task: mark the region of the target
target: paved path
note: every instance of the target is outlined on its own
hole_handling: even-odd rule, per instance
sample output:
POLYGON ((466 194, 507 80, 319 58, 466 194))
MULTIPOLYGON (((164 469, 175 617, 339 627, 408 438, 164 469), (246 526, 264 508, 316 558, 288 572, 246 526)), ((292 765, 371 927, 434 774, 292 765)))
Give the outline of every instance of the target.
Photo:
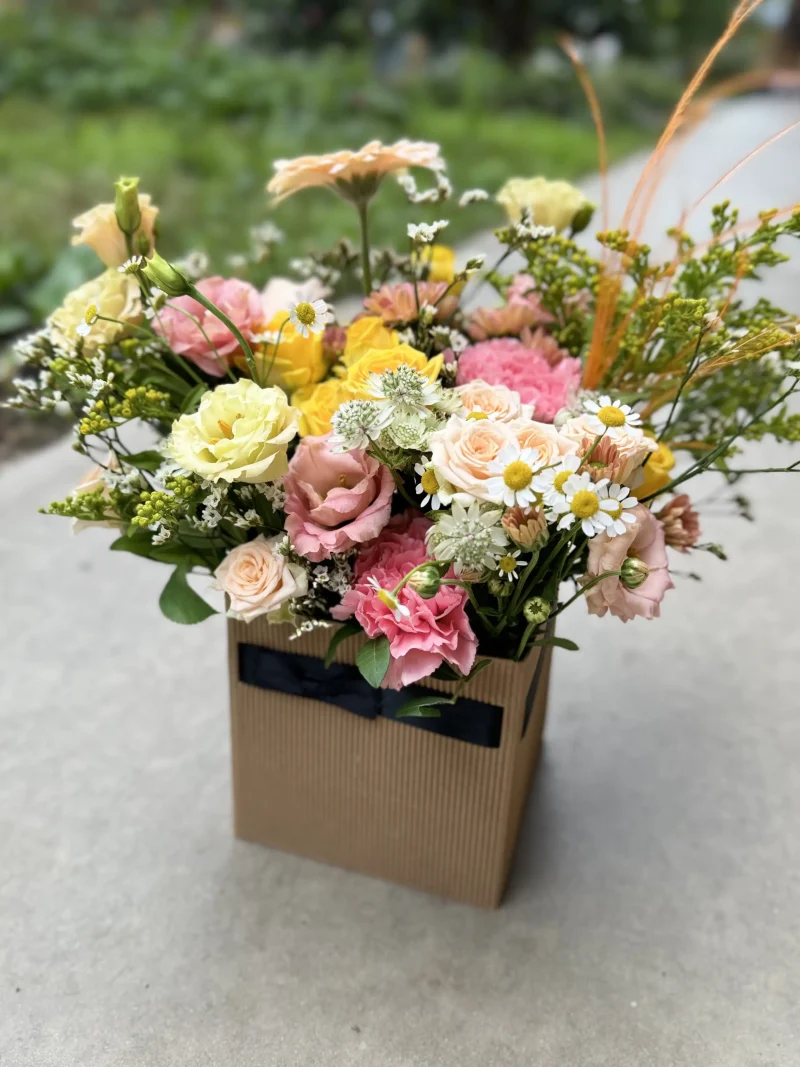
MULTIPOLYGON (((0 471, 0 649, 0 1063, 5 1067, 260 1067, 793 1067, 800 1061, 800 780, 798 492, 785 476, 749 486, 758 523, 706 517, 706 535, 727 545, 732 561, 692 560, 704 582, 685 581, 666 599, 662 622, 626 626, 573 612, 562 628, 582 645, 581 655, 558 653, 544 762, 533 793, 510 893, 502 911, 486 913, 241 843, 231 839, 223 625, 219 617, 198 628, 176 628, 159 617, 156 600, 165 572, 130 556, 106 553, 103 532, 71 538, 64 522, 35 514, 35 505, 61 496, 82 472, 82 461, 61 444, 0 471)), ((721 111, 666 189, 660 219, 773 130, 798 117, 798 101, 758 98, 721 111)), ((798 140, 783 142, 730 183, 746 214, 798 198, 798 140)), ((778 283, 784 299, 798 308, 798 261, 778 283)), ((634 161, 614 171, 615 194, 628 189, 639 165, 634 161)), ((752 458, 780 461, 780 449, 763 446, 752 458)))

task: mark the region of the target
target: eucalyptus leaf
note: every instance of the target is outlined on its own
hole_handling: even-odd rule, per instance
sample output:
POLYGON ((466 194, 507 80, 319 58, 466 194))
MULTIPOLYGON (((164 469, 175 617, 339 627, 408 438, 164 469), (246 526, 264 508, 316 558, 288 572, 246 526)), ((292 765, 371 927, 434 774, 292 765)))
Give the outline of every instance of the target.
POLYGON ((380 687, 389 668, 390 659, 389 642, 387 636, 383 635, 381 637, 367 641, 358 652, 356 663, 360 672, 367 682, 374 688, 380 687))
POLYGON ((350 620, 334 633, 330 641, 324 660, 324 666, 329 667, 333 661, 334 654, 341 643, 349 637, 354 635, 362 631, 362 627, 354 620, 350 620))
POLYGON ((159 605, 163 614, 172 621, 181 624, 196 624, 217 613, 212 607, 189 586, 187 579, 186 565, 180 563, 172 573, 159 598, 159 605))

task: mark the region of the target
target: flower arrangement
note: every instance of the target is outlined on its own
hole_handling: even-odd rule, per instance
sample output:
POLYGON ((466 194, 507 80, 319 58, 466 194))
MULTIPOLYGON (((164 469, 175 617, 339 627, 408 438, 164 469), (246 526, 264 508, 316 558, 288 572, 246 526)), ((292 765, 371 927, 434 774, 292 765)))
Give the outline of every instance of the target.
MULTIPOLYGON (((189 574, 208 574, 226 595, 229 616, 291 624, 296 634, 340 622, 330 643, 362 633, 358 666, 371 685, 400 688, 433 675, 467 682, 491 655, 519 659, 543 643, 571 647, 548 624, 581 598, 594 615, 653 619, 673 583, 668 552, 724 551, 700 540, 700 519, 685 486, 700 472, 715 471, 741 509, 737 443, 770 435, 781 441, 800 440, 800 418, 786 407, 800 379, 800 339, 794 319, 760 295, 747 304, 739 286, 787 257, 776 246, 780 237, 800 235, 800 210, 766 211, 748 225, 727 202, 713 208, 709 240, 697 245, 679 224, 671 233, 675 255, 659 263, 635 235, 649 186, 639 188, 620 229, 601 228, 595 255, 575 239, 591 222, 594 206, 565 182, 514 178, 495 197, 508 218, 496 229, 500 256, 488 271, 479 256, 463 261, 439 240, 447 221, 409 223, 397 248, 377 249, 369 241, 369 216, 384 181, 394 174, 412 205, 445 203, 453 193, 437 145, 405 141, 280 162, 267 188, 276 201, 323 187, 353 203, 361 239, 297 264, 300 280, 273 279, 263 292, 238 277, 205 276, 198 256, 170 264, 156 250, 158 209, 131 178, 117 182, 115 200, 76 218, 76 238, 96 250, 105 270, 68 296, 43 329, 16 346, 25 370, 12 403, 21 408, 66 410, 75 420, 74 447, 97 465, 74 491, 45 511, 119 531, 112 546, 171 567, 159 605, 175 622, 197 623, 215 611, 186 581, 189 574), (365 294, 358 314, 341 319, 328 297, 347 276, 358 278, 365 294), (131 423, 144 423, 154 434, 150 448, 135 451, 123 438, 131 423), (410 167, 433 174, 432 187, 420 190, 410 167)), ((459 197, 459 210, 489 194, 472 189, 459 197)))

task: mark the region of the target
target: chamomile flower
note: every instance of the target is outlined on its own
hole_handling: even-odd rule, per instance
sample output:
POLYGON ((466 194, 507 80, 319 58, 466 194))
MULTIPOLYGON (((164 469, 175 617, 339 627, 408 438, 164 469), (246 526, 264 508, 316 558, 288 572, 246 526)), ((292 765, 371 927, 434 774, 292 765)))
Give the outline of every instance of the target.
POLYGON ((565 484, 571 476, 577 473, 582 461, 580 457, 575 454, 566 454, 557 465, 546 468, 538 473, 532 483, 533 488, 542 498, 545 503, 550 506, 564 495, 564 488, 565 484))
POLYGON ((605 531, 610 538, 626 532, 626 524, 635 524, 636 519, 629 510, 636 507, 638 503, 637 497, 630 496, 630 491, 629 487, 611 483, 607 484, 597 483, 598 494, 601 500, 601 507, 604 502, 615 502, 615 511, 607 510, 612 522, 605 531))
POLYGON ((499 574, 510 581, 516 580, 519 576, 517 572, 519 561, 520 550, 505 554, 498 560, 497 567, 499 574))
POLYGON ((607 494, 603 495, 603 489, 609 486, 607 478, 595 484, 588 473, 571 475, 564 483, 562 495, 550 505, 549 521, 557 521, 558 529, 567 529, 578 521, 584 533, 589 539, 598 533, 607 532, 618 517, 621 507, 618 499, 607 494))
POLYGON ((411 617, 409 608, 400 603, 398 599, 393 592, 382 588, 380 584, 375 577, 370 575, 367 579, 367 584, 374 590, 377 597, 385 606, 391 610, 395 618, 398 622, 405 618, 411 617))
POLYGON ((622 404, 618 401, 613 401, 607 394, 597 400, 589 399, 584 400, 584 407, 590 416, 586 421, 587 425, 598 434, 605 434, 612 439, 619 436, 620 431, 625 428, 640 427, 642 422, 640 414, 634 412, 630 405, 622 404))
POLYGON ((90 303, 85 312, 83 321, 76 328, 78 334, 83 337, 87 336, 90 332, 92 327, 98 320, 98 310, 96 305, 90 303))
POLYGON ((134 274, 138 273, 145 263, 145 257, 141 256, 133 256, 127 260, 117 268, 118 272, 134 274))
POLYGON ((298 333, 306 339, 311 333, 320 334, 324 329, 326 324, 332 321, 332 314, 327 303, 320 298, 312 302, 301 301, 291 307, 289 318, 298 333))
POLYGON ((488 499, 497 504, 504 504, 509 507, 517 505, 524 507, 533 503, 537 496, 534 484, 536 473, 542 464, 541 457, 535 448, 522 448, 516 443, 505 446, 489 466, 489 471, 495 476, 488 479, 486 483, 488 499))
POLYGON ((505 555, 509 546, 508 539, 501 525, 502 509, 483 509, 478 502, 474 501, 466 507, 454 498, 449 514, 443 514, 428 531, 427 538, 435 559, 452 562, 455 573, 480 573, 486 569, 495 570, 500 557, 505 555))
POLYGON ((441 507, 443 502, 440 496, 441 487, 433 466, 417 463, 414 468, 420 479, 416 487, 416 494, 422 497, 419 503, 422 508, 430 505, 432 510, 437 510, 441 507))

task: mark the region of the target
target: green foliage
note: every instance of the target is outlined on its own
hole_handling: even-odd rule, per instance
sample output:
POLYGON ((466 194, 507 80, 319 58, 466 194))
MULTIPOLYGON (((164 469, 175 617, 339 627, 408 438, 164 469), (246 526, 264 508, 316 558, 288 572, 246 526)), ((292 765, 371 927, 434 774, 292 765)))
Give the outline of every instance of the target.
POLYGON ((196 624, 217 613, 207 602, 195 592, 188 583, 186 566, 180 563, 173 572, 163 590, 159 600, 159 605, 162 612, 171 621, 181 624, 196 624))
POLYGON ((367 682, 375 688, 380 687, 388 670, 390 661, 389 641, 387 637, 382 635, 378 638, 368 640, 359 651, 356 658, 356 664, 360 672, 367 682))
POLYGON ((354 620, 350 620, 342 625, 332 636, 325 656, 324 661, 326 667, 332 664, 336 651, 341 643, 349 637, 353 636, 362 632, 361 625, 354 620))

